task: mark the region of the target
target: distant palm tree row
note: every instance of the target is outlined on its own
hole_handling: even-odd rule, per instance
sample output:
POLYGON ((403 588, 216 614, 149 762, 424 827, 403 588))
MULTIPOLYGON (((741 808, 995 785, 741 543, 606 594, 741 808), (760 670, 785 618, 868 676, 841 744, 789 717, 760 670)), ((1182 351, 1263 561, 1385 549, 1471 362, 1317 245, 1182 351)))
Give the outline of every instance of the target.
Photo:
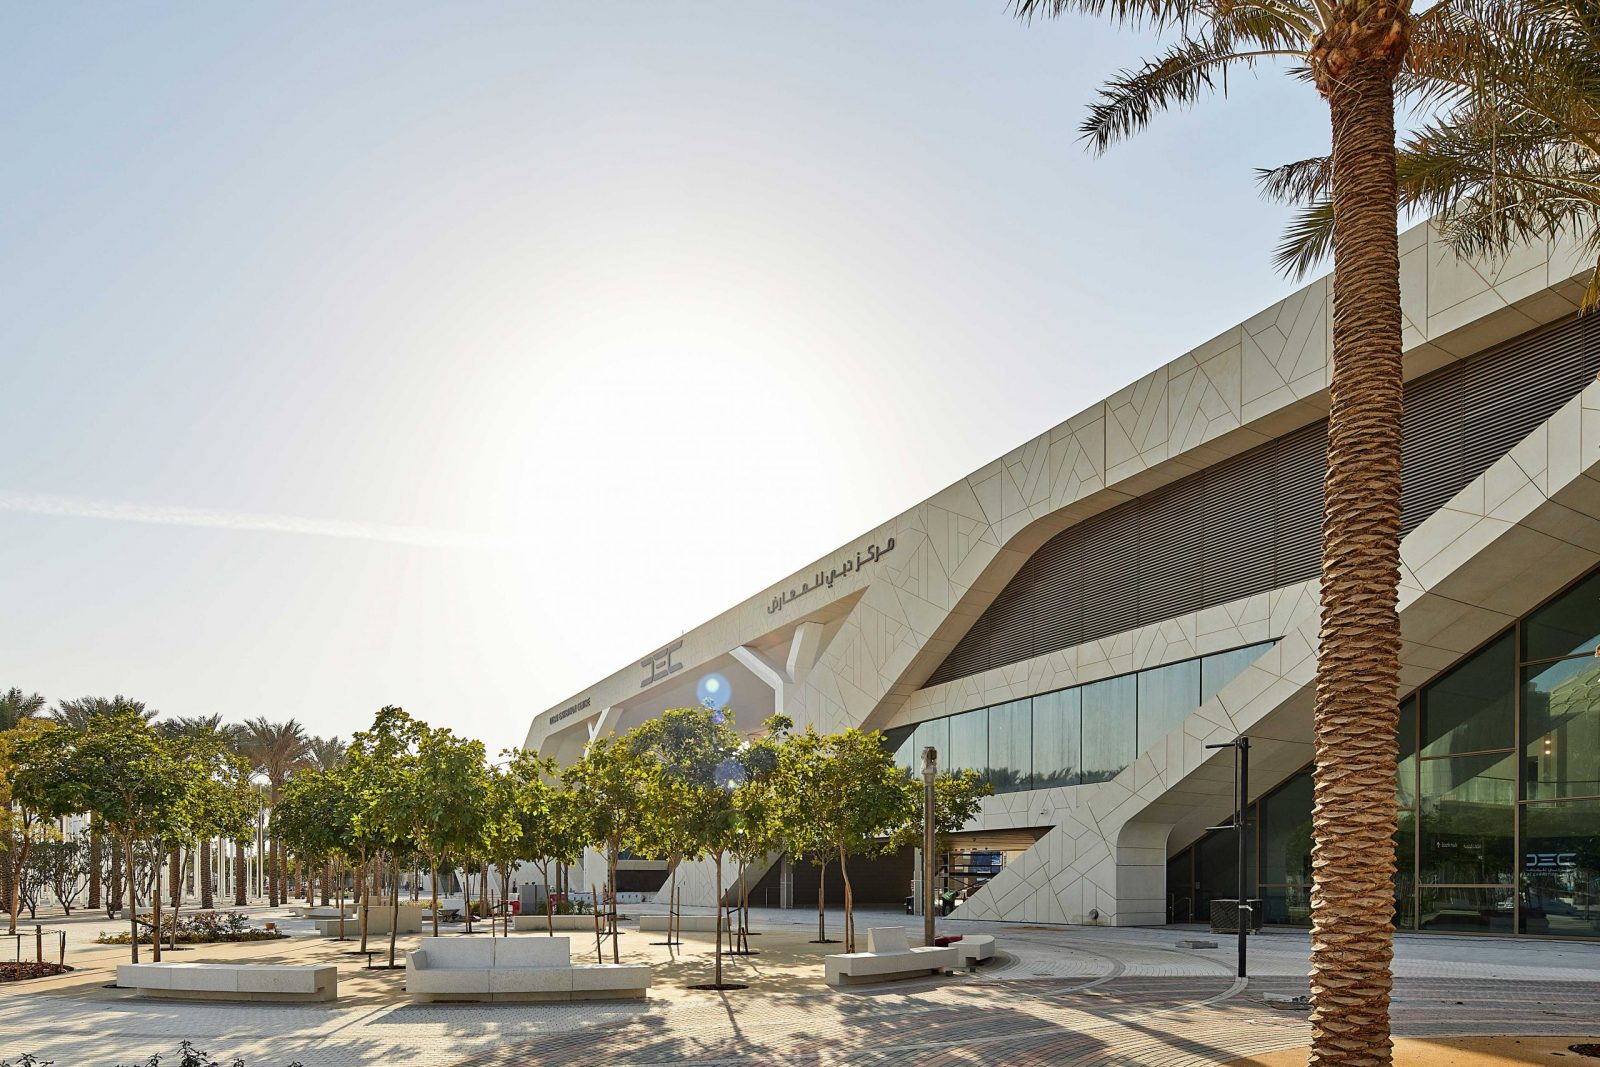
MULTIPOLYGON (((174 716, 155 723, 167 736, 219 736, 236 753, 248 760, 256 775, 266 778, 268 806, 276 806, 289 779, 300 769, 332 770, 342 762, 347 745, 340 738, 311 736, 295 718, 276 722, 264 716, 226 724, 220 714, 193 716, 174 716)), ((53 708, 43 695, 13 687, 0 693, 0 731, 10 730, 29 719, 47 719, 63 726, 82 729, 101 716, 130 711, 154 721, 160 713, 141 702, 119 694, 111 697, 90 696, 57 702, 53 708)), ((266 841, 265 887, 270 904, 278 905, 300 890, 304 873, 296 869, 292 887, 286 852, 274 837, 266 841)), ((103 900, 104 841, 92 824, 89 833, 89 868, 88 907, 100 908, 103 900)), ((200 842, 199 891, 201 908, 214 908, 215 887, 212 866, 212 841, 200 842)), ((248 873, 245 841, 234 843, 234 905, 247 903, 248 873)), ((169 884, 175 898, 181 893, 179 854, 171 855, 169 884)))

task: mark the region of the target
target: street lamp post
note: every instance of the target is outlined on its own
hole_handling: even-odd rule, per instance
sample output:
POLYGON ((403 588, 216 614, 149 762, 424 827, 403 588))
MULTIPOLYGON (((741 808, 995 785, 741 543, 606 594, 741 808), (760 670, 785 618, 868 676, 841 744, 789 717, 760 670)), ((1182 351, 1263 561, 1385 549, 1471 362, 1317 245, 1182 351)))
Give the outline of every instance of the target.
POLYGON ((937 771, 937 750, 929 745, 922 750, 922 773, 924 781, 923 894, 924 945, 930 946, 934 944, 935 932, 935 903, 934 884, 936 864, 936 815, 935 782, 937 771))

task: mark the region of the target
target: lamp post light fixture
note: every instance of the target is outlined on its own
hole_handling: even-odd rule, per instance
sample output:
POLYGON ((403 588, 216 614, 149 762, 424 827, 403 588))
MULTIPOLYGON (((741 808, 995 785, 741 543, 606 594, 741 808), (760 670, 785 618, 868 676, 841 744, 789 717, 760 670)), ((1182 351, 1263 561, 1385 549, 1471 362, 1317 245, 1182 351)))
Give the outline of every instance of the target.
POLYGON ((935 782, 937 774, 937 751, 933 746, 927 746, 922 749, 922 775, 924 780, 923 905, 924 944, 931 947, 934 943, 935 933, 935 901, 934 884, 936 864, 936 813, 935 782))

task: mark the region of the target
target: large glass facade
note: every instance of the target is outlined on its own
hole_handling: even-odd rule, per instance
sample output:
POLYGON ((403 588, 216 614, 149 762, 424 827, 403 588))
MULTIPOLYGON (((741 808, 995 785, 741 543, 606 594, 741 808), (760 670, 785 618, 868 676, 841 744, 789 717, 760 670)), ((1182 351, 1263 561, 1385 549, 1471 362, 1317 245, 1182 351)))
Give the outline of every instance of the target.
POLYGON ((887 732, 899 766, 919 771, 921 750, 930 744, 937 749, 941 768, 974 769, 983 774, 996 792, 1086 784, 1112 779, 1132 762, 1142 750, 1153 745, 1259 657, 1273 642, 1266 642, 923 722, 887 732))
MULTIPOLYGON (((1402 702, 1399 713, 1395 898, 1397 928, 1423 931, 1600 937, 1600 658, 1600 571, 1594 572, 1402 702)), ((1268 923, 1309 924, 1311 776, 1308 768, 1253 804, 1250 824, 1256 828, 1255 869, 1268 923)), ((1212 833, 1169 860, 1169 916, 1205 919, 1213 896, 1230 896, 1217 857, 1236 840, 1231 833, 1212 833)))

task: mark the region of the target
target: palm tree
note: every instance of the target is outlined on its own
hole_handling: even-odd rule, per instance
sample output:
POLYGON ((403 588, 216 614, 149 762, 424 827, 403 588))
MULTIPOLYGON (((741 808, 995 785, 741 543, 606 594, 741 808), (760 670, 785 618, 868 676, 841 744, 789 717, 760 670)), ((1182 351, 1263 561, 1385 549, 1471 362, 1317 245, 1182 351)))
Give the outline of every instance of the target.
MULTIPOLYGON (((96 718, 125 710, 132 710, 148 720, 159 714, 156 710, 147 708, 146 704, 118 694, 110 698, 89 696, 73 700, 58 701, 57 706, 49 713, 52 720, 65 727, 86 730, 96 718)), ((89 879, 87 907, 94 910, 102 905, 103 870, 105 865, 103 837, 96 823, 91 821, 89 828, 89 879)), ((121 867, 112 863, 112 891, 106 905, 110 914, 120 907, 121 867)))
MULTIPOLYGON (((1413 49, 1399 86, 1421 104, 1441 106, 1443 112, 1406 138, 1398 155, 1400 204, 1436 216, 1442 234, 1462 257, 1501 253, 1532 238, 1573 236, 1581 240, 1592 257, 1600 253, 1600 77, 1600 0, 1454 0, 1428 21, 1429 39, 1413 49)), ((1331 165, 1325 156, 1261 172, 1263 189, 1272 197, 1310 205, 1294 222, 1276 258, 1286 270, 1303 275, 1324 258, 1332 242, 1331 165)), ((1586 307, 1600 302, 1600 271, 1594 271, 1584 299, 1586 307)))
MULTIPOLYGON (((292 772, 304 763, 310 751, 310 742, 303 727, 294 719, 275 724, 263 716, 246 721, 242 726, 246 736, 245 750, 253 765, 266 775, 269 783, 271 805, 276 806, 281 796, 282 787, 292 772)), ((268 842, 269 904, 276 906, 283 902, 285 873, 282 868, 284 858, 278 841, 274 836, 268 842)))
POLYGON ((14 729, 21 721, 40 717, 46 705, 46 699, 39 693, 24 694, 19 688, 13 687, 0 694, 0 731, 14 729))
POLYGON ((1389 1064, 1391 1057, 1389 1027, 1392 945, 1392 892, 1399 642, 1400 423, 1402 388, 1395 128, 1396 83, 1410 43, 1414 23, 1411 0, 1015 0, 1020 17, 1080 12, 1173 34, 1177 39, 1139 69, 1123 71, 1106 85, 1082 129, 1097 152, 1143 128, 1157 112, 1190 104, 1238 71, 1278 58, 1315 86, 1330 106, 1334 254, 1331 401, 1323 535, 1322 621, 1314 728, 1316 757, 1312 964, 1312 1064, 1389 1064))

